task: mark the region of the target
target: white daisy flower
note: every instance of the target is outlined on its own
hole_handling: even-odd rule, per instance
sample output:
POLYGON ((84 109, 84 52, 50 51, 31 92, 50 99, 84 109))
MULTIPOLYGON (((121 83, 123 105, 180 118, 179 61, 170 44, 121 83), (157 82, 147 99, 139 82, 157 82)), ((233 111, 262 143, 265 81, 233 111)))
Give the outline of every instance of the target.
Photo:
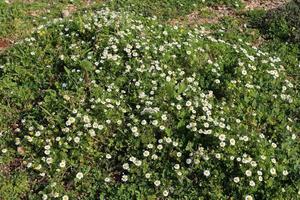
POLYGON ((83 178, 83 174, 84 173, 80 172, 76 174, 76 178, 80 180, 81 179, 83 178))

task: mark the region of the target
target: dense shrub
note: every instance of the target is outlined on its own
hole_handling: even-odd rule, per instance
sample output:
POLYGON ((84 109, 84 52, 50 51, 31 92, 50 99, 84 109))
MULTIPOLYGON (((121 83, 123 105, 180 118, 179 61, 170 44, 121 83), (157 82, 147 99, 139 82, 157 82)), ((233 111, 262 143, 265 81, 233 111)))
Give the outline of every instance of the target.
POLYGON ((300 2, 297 0, 292 1, 277 9, 268 11, 269 12, 261 11, 253 11, 250 15, 252 19, 252 25, 261 29, 262 32, 271 38, 278 38, 285 41, 296 42, 300 42, 300 2))
MULTIPOLYGON (((299 92, 292 79, 286 74, 284 63, 278 58, 240 41, 234 44, 209 36, 202 28, 190 30, 159 24, 155 19, 138 17, 127 13, 114 12, 106 9, 65 20, 58 20, 38 28, 32 36, 24 40, 8 51, 6 56, 1 58, 0 82, 1 107, 8 112, 10 107, 17 107, 13 124, 1 133, 0 148, 0 166, 22 160, 10 173, 22 172, 22 183, 29 187, 16 190, 29 199, 158 199, 287 199, 299 197, 299 117, 299 92)), ((14 175, 1 174, 7 179, 14 175)))

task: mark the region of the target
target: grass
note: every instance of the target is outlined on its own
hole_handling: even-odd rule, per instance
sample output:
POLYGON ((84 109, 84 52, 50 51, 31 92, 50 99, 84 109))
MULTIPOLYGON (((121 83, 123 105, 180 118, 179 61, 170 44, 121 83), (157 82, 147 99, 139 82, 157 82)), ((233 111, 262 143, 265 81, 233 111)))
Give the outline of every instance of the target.
MULTIPOLYGON (((178 28, 169 24, 170 20, 181 18, 194 11, 204 10, 208 3, 200 1, 193 2, 181 0, 181 4, 175 4, 171 1, 113 1, 88 7, 80 2, 61 1, 51 4, 41 1, 31 3, 17 2, 10 4, 0 4, 1 12, 5 14, 0 33, 3 38, 13 37, 18 42, 0 55, 0 124, 1 130, 0 151, 0 199, 207 199, 298 199, 300 186, 299 173, 299 123, 299 46, 291 40, 264 33, 260 28, 252 25, 267 13, 255 11, 249 14, 237 9, 237 15, 224 17, 214 24, 191 25, 187 22, 178 28), (72 16, 59 20, 62 9, 71 3, 77 7, 77 12, 72 16), (46 19, 32 17, 27 13, 50 9, 46 19), (258 38, 265 38, 261 44, 257 45, 258 38), (9 20, 15 25, 9 29, 9 20)), ((199 17, 215 15, 205 12, 199 17)), ((225 1, 226 5, 236 5, 231 1, 225 1)))
MULTIPOLYGON (((76 0, 72 1, 68 0, 46 1, 47 0, 31 1, 26 1, 14 0, 8 4, 4 1, 0 1, 0 12, 1 16, 0 23, 0 38, 8 38, 15 39, 22 38, 30 34, 31 30, 39 25, 44 24, 48 21, 54 18, 58 18, 63 17, 63 11, 71 7, 74 9, 83 9, 89 6, 85 1, 80 1, 76 0)), ((100 3, 100 1, 93 1, 93 3, 100 3)))
POLYGON ((183 16, 196 9, 209 5, 223 4, 235 7, 243 6, 239 1, 233 0, 234 1, 228 0, 224 1, 220 0, 209 1, 195 0, 190 1, 182 0, 178 2, 168 0, 158 1, 148 1, 150 0, 134 1, 131 0, 127 1, 122 0, 104 1, 98 0, 92 2, 90 6, 86 1, 72 0, 66 0, 48 1, 44 0, 34 1, 26 1, 14 0, 8 4, 4 1, 0 1, 0 14, 2 15, 0 29, 0 37, 11 38, 16 38, 28 35, 33 28, 54 18, 62 17, 62 11, 68 8, 68 6, 72 6, 81 9, 88 7, 96 8, 102 7, 104 3, 113 10, 125 10, 135 12, 147 16, 156 16, 162 20, 167 20, 179 16, 183 16))

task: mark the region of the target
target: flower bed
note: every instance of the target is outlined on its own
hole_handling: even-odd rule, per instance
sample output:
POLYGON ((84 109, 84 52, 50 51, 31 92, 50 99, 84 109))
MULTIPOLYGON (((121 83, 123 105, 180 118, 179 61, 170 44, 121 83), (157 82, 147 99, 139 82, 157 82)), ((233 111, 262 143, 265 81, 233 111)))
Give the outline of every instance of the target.
POLYGON ((0 73, 0 85, 1 107, 16 106, 19 110, 14 126, 1 134, 1 148, 0 161, 7 164, 17 157, 22 160, 20 167, 30 187, 25 195, 31 199, 50 199, 54 198, 71 199, 169 199, 284 199, 297 195, 299 182, 299 124, 297 113, 299 91, 286 73, 281 59, 238 40, 235 44, 208 35, 201 27, 190 30, 160 24, 155 19, 139 17, 104 9, 65 20, 56 20, 37 29, 32 35, 12 48, 4 58, 0 73))

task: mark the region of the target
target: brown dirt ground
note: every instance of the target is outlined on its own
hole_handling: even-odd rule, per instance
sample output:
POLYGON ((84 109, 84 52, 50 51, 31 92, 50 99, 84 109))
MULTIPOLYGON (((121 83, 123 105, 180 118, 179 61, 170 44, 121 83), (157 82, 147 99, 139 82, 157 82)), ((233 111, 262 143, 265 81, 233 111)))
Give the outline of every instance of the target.
POLYGON ((212 14, 208 16, 205 16, 201 15, 201 11, 197 11, 193 12, 185 17, 177 18, 179 19, 173 19, 169 22, 174 25, 177 24, 181 25, 185 23, 189 25, 193 25, 210 24, 214 24, 218 23, 221 18, 228 16, 236 16, 236 15, 235 11, 225 6, 217 6, 213 7, 208 7, 205 12, 208 12, 212 14))
POLYGON ((0 51, 2 51, 9 47, 12 43, 12 41, 8 39, 2 38, 0 38, 0 51))
POLYGON ((279 7, 288 2, 290 1, 288 0, 244 0, 245 5, 246 3, 245 9, 248 10, 259 9, 270 10, 275 9, 279 7))
MULTIPOLYGON (((170 24, 176 25, 175 24, 181 25, 184 24, 191 25, 212 24, 218 23, 223 17, 239 17, 237 11, 233 10, 233 9, 226 6, 215 6, 213 7, 208 7, 206 11, 210 12, 212 14, 209 16, 202 16, 200 12, 202 11, 196 11, 184 17, 182 17, 170 20, 170 24)), ((283 5, 288 2, 290 1, 288 0, 244 0, 245 7, 242 11, 238 11, 239 13, 245 11, 256 9, 270 10, 275 9, 283 5)))

